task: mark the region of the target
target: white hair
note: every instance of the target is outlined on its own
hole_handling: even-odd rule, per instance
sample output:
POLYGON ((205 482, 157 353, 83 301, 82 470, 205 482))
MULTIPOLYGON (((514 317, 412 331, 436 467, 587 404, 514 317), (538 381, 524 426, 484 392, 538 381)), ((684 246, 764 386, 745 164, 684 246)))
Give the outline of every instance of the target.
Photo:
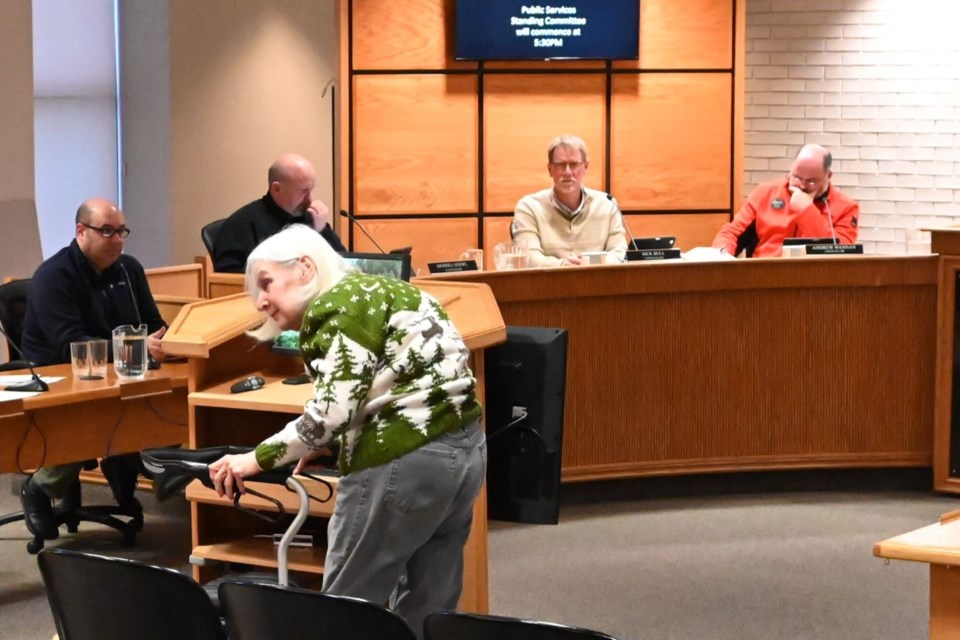
POLYGON ((548 162, 553 162, 553 152, 559 147, 564 147, 581 152, 582 162, 588 162, 588 157, 586 143, 579 137, 569 134, 563 134, 553 139, 548 147, 548 162))
MULTIPOLYGON (((355 270, 346 263, 314 229, 302 224, 292 224, 262 242, 251 252, 246 263, 246 290, 256 303, 259 292, 256 270, 257 263, 266 261, 287 269, 292 269, 300 258, 308 258, 315 266, 313 277, 294 292, 305 308, 310 301, 330 289, 341 280, 344 275, 355 270)), ((259 340, 264 341, 273 339, 281 332, 281 328, 274 319, 268 316, 262 326, 248 333, 259 340)))

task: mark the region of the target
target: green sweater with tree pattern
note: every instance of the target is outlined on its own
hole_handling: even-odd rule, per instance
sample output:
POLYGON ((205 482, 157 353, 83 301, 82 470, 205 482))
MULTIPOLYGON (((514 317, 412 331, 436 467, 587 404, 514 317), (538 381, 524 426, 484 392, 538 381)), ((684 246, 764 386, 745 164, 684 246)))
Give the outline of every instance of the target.
POLYGON ((312 301, 305 312, 300 335, 301 354, 313 382, 314 397, 306 403, 303 415, 256 447, 256 460, 263 470, 292 462, 338 438, 340 444, 339 469, 344 474, 389 462, 450 431, 470 425, 482 415, 475 393, 476 381, 468 365, 469 353, 460 335, 437 300, 408 283, 396 279, 362 274, 349 274, 327 292, 312 301))

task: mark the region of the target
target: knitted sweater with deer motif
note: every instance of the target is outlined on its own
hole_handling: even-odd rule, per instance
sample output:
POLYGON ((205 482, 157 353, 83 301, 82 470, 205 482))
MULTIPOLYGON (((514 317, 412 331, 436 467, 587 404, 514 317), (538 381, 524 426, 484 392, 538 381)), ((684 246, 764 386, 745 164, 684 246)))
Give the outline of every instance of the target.
POLYGON ((448 432, 468 426, 482 415, 475 393, 476 381, 468 365, 469 352, 459 333, 437 300, 406 282, 391 278, 352 273, 307 305, 300 334, 300 350, 312 382, 315 396, 306 403, 304 414, 256 447, 256 460, 264 471, 293 461, 338 439, 340 445, 339 466, 341 475, 391 461, 448 432))

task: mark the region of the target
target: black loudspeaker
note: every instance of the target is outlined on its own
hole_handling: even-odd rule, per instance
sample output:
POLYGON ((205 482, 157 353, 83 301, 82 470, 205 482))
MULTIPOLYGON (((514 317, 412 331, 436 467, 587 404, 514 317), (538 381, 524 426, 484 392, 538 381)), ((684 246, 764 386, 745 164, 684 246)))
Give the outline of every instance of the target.
POLYGON ((563 329, 532 327, 507 327, 507 342, 485 351, 485 421, 488 445, 487 493, 489 519, 513 522, 554 524, 558 522, 566 373, 567 331, 563 329))

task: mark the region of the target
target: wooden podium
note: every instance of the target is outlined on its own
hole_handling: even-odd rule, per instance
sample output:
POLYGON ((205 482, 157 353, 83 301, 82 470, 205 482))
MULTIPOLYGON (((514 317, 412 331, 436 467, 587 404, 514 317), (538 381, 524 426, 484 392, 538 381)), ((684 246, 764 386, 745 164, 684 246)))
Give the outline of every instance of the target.
MULTIPOLYGON (((301 358, 274 352, 270 344, 258 343, 244 333, 263 321, 246 294, 237 294, 186 305, 164 336, 163 347, 169 354, 188 357, 189 446, 194 449, 218 445, 255 445, 298 415, 312 394, 312 384, 286 385, 282 380, 303 374, 304 366, 301 358), (261 390, 231 395, 230 385, 253 373, 262 376, 267 383, 261 390)), ((276 567, 276 553, 271 537, 278 527, 235 510, 232 503, 195 482, 186 490, 191 506, 194 577, 204 582, 217 576, 220 563, 231 562, 260 567, 276 567)), ((484 284, 448 282, 430 282, 417 284, 440 301, 463 336, 471 356, 481 402, 483 397, 483 349, 504 341, 507 333, 491 290, 484 284)), ((465 551, 464 589, 460 605, 465 610, 486 612, 488 608, 486 495, 484 488, 476 503, 473 529, 465 551)), ((311 575, 318 577, 323 571, 325 548, 316 544, 312 547, 291 548, 289 569, 302 573, 301 586, 309 586, 311 575)), ((310 517, 303 531, 314 531, 317 540, 325 539, 326 522, 333 510, 333 499, 321 505, 311 501, 310 517)), ((280 499, 288 513, 296 508, 297 498, 281 486, 247 483, 251 487, 280 499)), ((273 505, 247 495, 240 504, 256 510, 278 511, 273 505)), ((306 481, 308 493, 323 498, 326 490, 306 481)))

